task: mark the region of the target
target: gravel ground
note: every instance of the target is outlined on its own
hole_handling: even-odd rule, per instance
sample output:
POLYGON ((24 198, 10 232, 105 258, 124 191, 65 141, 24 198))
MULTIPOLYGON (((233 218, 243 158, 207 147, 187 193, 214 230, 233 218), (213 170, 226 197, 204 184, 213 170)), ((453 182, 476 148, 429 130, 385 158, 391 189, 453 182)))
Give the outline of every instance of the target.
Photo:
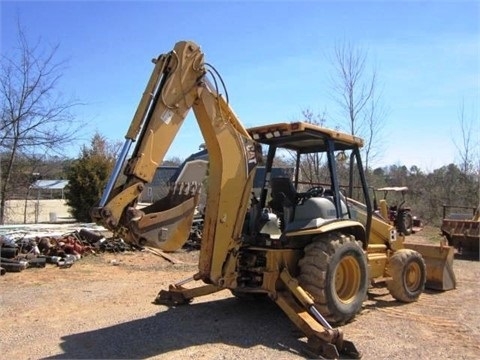
MULTIPOLYGON (((279 308, 272 302, 257 302, 239 301, 226 291, 196 299, 189 305, 172 308, 151 304, 160 289, 166 289, 169 284, 187 278, 195 272, 198 251, 173 254, 184 264, 174 265, 162 258, 146 252, 101 255, 85 257, 68 269, 60 269, 51 265, 41 269, 28 269, 20 273, 8 273, 0 278, 1 307, 0 350, 3 359, 225 359, 296 359, 309 358, 305 351, 305 340, 279 308)), ((346 338, 353 341, 365 359, 475 359, 480 358, 480 314, 478 303, 480 296, 480 265, 479 261, 455 260, 454 267, 458 283, 457 290, 445 292, 425 292, 417 303, 401 304, 395 301, 384 288, 372 290, 361 314, 352 322, 342 327, 346 338)))

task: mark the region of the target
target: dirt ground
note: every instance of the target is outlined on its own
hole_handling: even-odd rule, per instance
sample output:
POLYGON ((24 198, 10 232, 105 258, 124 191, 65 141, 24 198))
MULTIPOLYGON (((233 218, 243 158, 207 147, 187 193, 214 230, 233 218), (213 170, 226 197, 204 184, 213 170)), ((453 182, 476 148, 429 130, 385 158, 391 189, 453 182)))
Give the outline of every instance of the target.
MULTIPOLYGON (((1 299, 0 354, 3 359, 237 359, 300 359, 309 357, 304 351, 306 341, 279 308, 272 302, 254 302, 237 300, 226 291, 196 299, 189 305, 170 308, 152 303, 159 290, 167 288, 169 284, 188 278, 196 272, 197 251, 174 253, 174 257, 184 263, 174 264, 151 253, 138 251, 116 254, 89 255, 76 262, 71 268, 63 269, 50 265, 45 268, 24 270, 20 273, 8 273, 0 278, 0 293, 1 299)), ((362 311, 352 322, 342 327, 346 338, 352 341, 363 354, 363 359, 476 359, 480 357, 480 314, 478 302, 480 295, 480 261, 455 259, 454 265, 457 281, 457 289, 446 292, 426 291, 416 303, 400 304, 393 299, 384 288, 371 291, 362 311)), ((423 240, 420 233, 412 235, 412 239, 423 240)))

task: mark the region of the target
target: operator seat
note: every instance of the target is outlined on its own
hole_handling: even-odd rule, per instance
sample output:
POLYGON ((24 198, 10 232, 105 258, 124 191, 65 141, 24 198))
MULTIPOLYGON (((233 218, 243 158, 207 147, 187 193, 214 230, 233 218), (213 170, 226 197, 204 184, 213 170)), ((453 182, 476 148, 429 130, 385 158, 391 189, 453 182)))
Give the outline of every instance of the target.
POLYGON ((389 219, 387 202, 385 199, 381 199, 379 202, 379 206, 380 214, 384 219, 384 220, 388 221, 389 219))
POLYGON ((286 177, 276 177, 271 179, 271 194, 272 200, 270 201, 270 205, 273 210, 279 211, 283 211, 283 206, 287 205, 292 206, 296 204, 297 196, 297 192, 292 183, 290 179, 286 177))
POLYGON ((279 215, 282 231, 285 224, 291 221, 293 216, 294 208, 297 202, 297 192, 291 180, 287 177, 276 177, 271 179, 270 183, 271 185, 271 196, 272 198, 269 204, 273 211, 279 215))

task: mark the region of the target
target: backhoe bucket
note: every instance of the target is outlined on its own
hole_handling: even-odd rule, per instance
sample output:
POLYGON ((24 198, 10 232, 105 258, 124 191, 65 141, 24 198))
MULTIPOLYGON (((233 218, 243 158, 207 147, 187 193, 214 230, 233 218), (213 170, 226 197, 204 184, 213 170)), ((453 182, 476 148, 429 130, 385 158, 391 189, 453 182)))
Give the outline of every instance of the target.
POLYGON ((136 237, 145 239, 147 241, 142 245, 160 249, 167 252, 172 252, 181 248, 189 238, 191 230, 196 207, 197 207, 199 200, 200 187, 195 184, 178 184, 172 187, 168 195, 164 198, 151 205, 140 210, 135 210, 140 220, 136 220, 131 221, 130 230, 134 233, 136 237))
POLYGON ((426 281, 425 288, 444 291, 454 289, 456 288, 456 278, 453 269, 454 247, 443 245, 444 244, 439 245, 404 243, 405 248, 415 250, 421 254, 426 264, 426 281))

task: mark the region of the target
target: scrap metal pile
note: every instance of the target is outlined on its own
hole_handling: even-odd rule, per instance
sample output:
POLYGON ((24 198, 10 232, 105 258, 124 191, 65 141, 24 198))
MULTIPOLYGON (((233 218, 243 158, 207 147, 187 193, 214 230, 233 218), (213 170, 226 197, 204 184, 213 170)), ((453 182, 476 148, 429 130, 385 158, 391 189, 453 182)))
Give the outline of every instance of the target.
POLYGON ((7 272, 19 272, 29 268, 35 268, 44 267, 48 264, 53 264, 61 268, 68 268, 72 266, 74 262, 89 254, 94 254, 104 252, 119 252, 140 250, 126 243, 122 239, 111 237, 107 237, 100 232, 84 228, 63 233, 41 233, 24 229, 16 229, 12 231, 0 234, 0 274, 3 275, 7 272))

